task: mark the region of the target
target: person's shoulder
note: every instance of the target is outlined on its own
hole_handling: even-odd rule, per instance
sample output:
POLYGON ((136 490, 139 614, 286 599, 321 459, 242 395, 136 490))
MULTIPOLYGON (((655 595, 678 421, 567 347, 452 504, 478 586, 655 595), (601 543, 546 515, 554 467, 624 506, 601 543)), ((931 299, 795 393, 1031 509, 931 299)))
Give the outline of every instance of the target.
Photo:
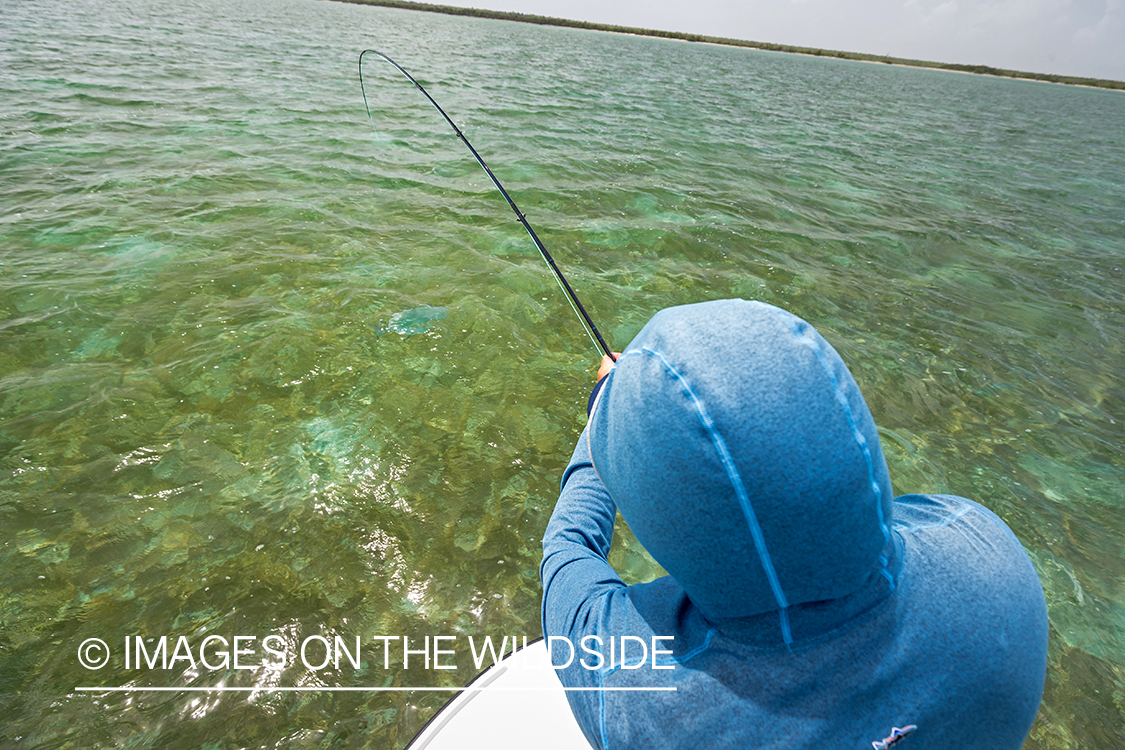
POLYGON ((978 502, 959 496, 943 494, 908 494, 896 497, 893 502, 893 525, 901 531, 907 533, 952 527, 958 529, 975 528, 980 531, 998 533, 1018 545, 1018 540, 1008 526, 997 514, 978 502))
MULTIPOLYGON (((1004 521, 994 512, 973 500, 949 495, 905 495, 894 499, 893 524, 903 543, 904 562, 896 597, 902 606, 900 641, 911 645, 910 658, 923 665, 930 680, 935 670, 944 670, 943 702, 958 726, 975 732, 985 725, 992 728, 1000 747, 1017 747, 1029 730, 1043 690, 1048 632, 1047 611, 1042 586, 1030 556, 1004 521)), ((959 741, 945 746, 968 746, 959 741)))
POLYGON ((949 495, 905 495, 894 500, 893 527, 903 541, 903 567, 901 577, 905 598, 919 613, 923 612, 955 628, 988 621, 1001 630, 1025 631, 1019 638, 1038 640, 1046 631, 1046 608, 1042 586, 1032 560, 1013 532, 998 515, 981 504, 965 498, 949 495))

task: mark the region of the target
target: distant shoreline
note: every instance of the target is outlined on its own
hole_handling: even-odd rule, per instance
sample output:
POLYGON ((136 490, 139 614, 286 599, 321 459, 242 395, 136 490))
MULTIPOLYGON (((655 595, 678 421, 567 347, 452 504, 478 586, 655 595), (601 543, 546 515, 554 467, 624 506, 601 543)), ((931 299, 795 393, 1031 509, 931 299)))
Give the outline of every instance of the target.
POLYGON ((333 0, 341 2, 445 14, 486 18, 544 25, 575 28, 706 43, 816 56, 950 71, 1125 91, 1125 82, 1106 79, 1097 79, 1001 69, 983 65, 971 65, 935 62, 879 55, 785 45, 677 32, 627 27, 511 12, 464 8, 400 0, 333 0))

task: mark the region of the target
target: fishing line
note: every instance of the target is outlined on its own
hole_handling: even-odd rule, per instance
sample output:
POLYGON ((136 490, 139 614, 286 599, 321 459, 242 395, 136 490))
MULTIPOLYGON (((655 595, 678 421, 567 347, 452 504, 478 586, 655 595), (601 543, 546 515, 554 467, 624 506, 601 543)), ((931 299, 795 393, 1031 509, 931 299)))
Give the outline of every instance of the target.
POLYGON ((551 256, 509 194, 477 151, 453 121, 416 79, 403 68, 386 55, 376 50, 370 49, 362 51, 359 58, 359 76, 365 105, 373 130, 376 130, 366 92, 363 75, 363 60, 365 55, 374 54, 389 63, 407 78, 426 98, 451 127, 468 149, 510 206, 536 246, 540 254, 549 267, 594 344, 612 360, 616 359, 568 282, 551 256))

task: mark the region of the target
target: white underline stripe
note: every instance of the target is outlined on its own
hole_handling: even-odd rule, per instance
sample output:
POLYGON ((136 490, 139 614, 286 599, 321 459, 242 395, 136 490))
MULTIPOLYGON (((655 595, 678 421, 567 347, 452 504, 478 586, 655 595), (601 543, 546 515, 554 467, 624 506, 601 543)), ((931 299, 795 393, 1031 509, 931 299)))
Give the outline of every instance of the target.
POLYGON ((365 692, 402 692, 417 691, 440 692, 474 692, 491 691, 516 692, 557 691, 621 692, 630 691, 677 691, 676 687, 500 687, 493 686, 475 687, 335 687, 144 687, 121 686, 117 687, 87 687, 81 686, 73 689, 77 692, 365 692))

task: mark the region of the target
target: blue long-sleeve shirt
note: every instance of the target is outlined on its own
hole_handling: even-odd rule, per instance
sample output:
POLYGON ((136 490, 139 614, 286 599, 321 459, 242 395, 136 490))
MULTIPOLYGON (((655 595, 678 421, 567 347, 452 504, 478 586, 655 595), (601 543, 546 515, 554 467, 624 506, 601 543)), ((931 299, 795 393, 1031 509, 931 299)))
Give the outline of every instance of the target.
MULTIPOLYGON (((756 455, 736 433, 748 430, 754 444, 786 442, 770 429, 792 436, 803 418, 723 413, 731 399, 727 380, 710 378, 709 366, 689 368, 676 336, 640 334, 611 374, 563 477, 562 492, 543 539, 543 629, 557 664, 570 663, 556 672, 565 686, 589 689, 567 692, 570 704, 591 745, 598 748, 897 748, 901 750, 1021 747, 1041 699, 1046 663, 1046 612, 1041 585, 1020 543, 997 515, 968 499, 942 495, 907 495, 893 499, 873 424, 846 370, 822 338, 804 362, 785 362, 786 353, 808 354, 807 331, 767 306, 755 306, 752 317, 774 343, 751 347, 787 386, 801 392, 800 410, 828 409, 839 418, 838 436, 824 419, 782 451, 828 450, 833 460, 807 470, 824 474, 818 491, 849 500, 820 503, 821 496, 799 494, 802 481, 781 458, 756 455), (627 587, 607 562, 618 498, 636 535, 672 575, 627 587), (785 513, 770 513, 769 475, 783 472, 798 502, 785 513), (846 493, 824 489, 851 461, 858 478, 846 493), (633 364, 653 367, 634 389, 625 368, 633 364), (701 472, 721 474, 714 486, 694 495, 701 472), (817 547, 823 537, 842 541, 831 555, 817 547), (723 497, 717 487, 739 483, 744 487, 723 497), (661 434, 644 428, 653 421, 668 428, 661 434)), ((712 308, 708 322, 729 329, 733 324, 712 308)), ((770 392, 758 377, 756 394, 770 392)), ((748 311, 734 309, 735 324, 748 311)))

